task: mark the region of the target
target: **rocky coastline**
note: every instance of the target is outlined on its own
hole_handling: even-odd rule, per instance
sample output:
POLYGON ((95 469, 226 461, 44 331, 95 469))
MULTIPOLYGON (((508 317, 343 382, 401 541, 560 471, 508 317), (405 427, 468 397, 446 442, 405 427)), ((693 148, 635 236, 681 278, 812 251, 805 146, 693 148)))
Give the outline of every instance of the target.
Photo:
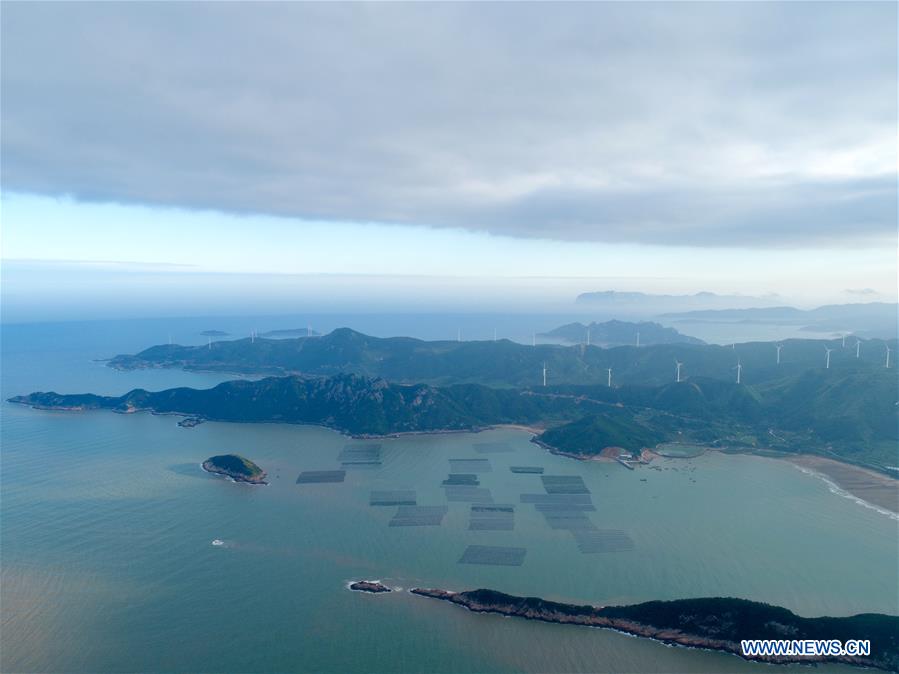
POLYGON ((392 592, 392 589, 383 584, 379 581, 375 580, 359 580, 349 584, 348 588, 353 591, 363 592, 376 594, 392 592))
POLYGON ((666 602, 650 602, 631 606, 607 607, 558 603, 535 597, 518 597, 486 589, 458 592, 439 589, 413 588, 411 594, 449 602, 479 613, 489 613, 553 623, 605 628, 674 645, 727 652, 744 658, 773 664, 831 662, 895 671, 899 665, 899 636, 884 638, 888 634, 899 634, 899 617, 871 614, 841 618, 801 618, 782 608, 745 600, 724 598, 678 600, 666 602), (872 651, 871 656, 744 656, 739 640, 756 638, 835 639, 871 639, 872 651), (876 621, 878 631, 872 634, 871 621, 876 621))

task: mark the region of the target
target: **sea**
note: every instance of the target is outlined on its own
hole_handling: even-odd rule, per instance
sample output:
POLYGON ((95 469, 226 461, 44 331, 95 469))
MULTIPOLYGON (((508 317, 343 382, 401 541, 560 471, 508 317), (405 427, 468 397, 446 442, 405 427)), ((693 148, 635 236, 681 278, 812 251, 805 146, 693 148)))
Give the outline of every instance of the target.
MULTIPOLYGON (((628 470, 618 464, 578 461, 551 455, 533 443, 527 430, 497 429, 476 434, 421 435, 379 440, 354 440, 318 426, 212 423, 181 429, 177 417, 137 413, 39 411, 4 402, 0 409, 0 670, 7 672, 766 672, 800 668, 752 664, 732 655, 670 646, 605 630, 556 625, 475 613, 403 591, 416 586, 461 590, 485 587, 514 594, 599 605, 706 596, 740 597, 782 605, 803 616, 898 613, 899 534, 896 520, 832 490, 829 484, 778 459, 713 453, 690 459, 660 459, 652 469, 628 470), (541 476, 510 471, 519 465, 543 467, 545 474, 582 478, 597 511, 587 513, 596 527, 623 532, 631 544, 618 551, 583 553, 571 531, 556 528, 521 495, 544 492, 541 476), (511 529, 470 530, 471 502, 450 500, 442 481, 459 466, 475 471, 480 496, 514 508, 511 529), (372 491, 414 491, 417 505, 446 508, 439 525, 390 526, 398 507, 370 505, 372 491), (220 453, 239 453, 255 461, 270 475, 267 487, 239 484, 201 471, 202 460, 220 453), (343 483, 295 483, 302 471, 339 469, 341 450, 379 443, 379 465, 348 469, 343 483), (519 566, 459 563, 470 545, 524 549, 519 566), (379 579, 397 592, 371 596, 346 589, 353 579, 379 579)), ((1 334, 3 398, 35 391, 123 393, 134 388, 210 387, 229 375, 162 370, 119 372, 102 360, 167 340, 203 344, 202 329, 223 327, 198 319, 3 325, 1 334)), ((847 667, 827 665, 815 671, 852 671, 847 667)))

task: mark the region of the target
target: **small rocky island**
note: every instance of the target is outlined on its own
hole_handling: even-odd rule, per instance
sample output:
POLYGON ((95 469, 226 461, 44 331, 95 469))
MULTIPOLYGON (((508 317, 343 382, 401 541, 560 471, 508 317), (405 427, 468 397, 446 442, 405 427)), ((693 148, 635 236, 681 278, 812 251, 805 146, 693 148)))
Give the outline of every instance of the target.
POLYGON ((203 419, 196 417, 188 417, 181 420, 177 423, 178 426, 184 428, 192 428, 204 423, 203 419))
POLYGON ((410 593, 454 603, 475 612, 490 613, 556 623, 608 628, 638 636, 651 638, 670 644, 728 652, 743 657, 740 641, 745 639, 832 640, 871 640, 871 653, 867 656, 836 656, 819 658, 804 656, 763 656, 748 658, 773 663, 828 661, 899 672, 899 617, 881 614, 860 614, 855 616, 806 618, 798 616, 785 608, 738 598, 703 598, 668 601, 652 601, 634 605, 602 607, 555 602, 536 597, 518 597, 487 589, 458 592, 436 589, 413 588, 410 593))
POLYGON ((202 467, 205 471, 226 476, 237 482, 244 482, 252 484, 268 484, 266 480, 266 473, 257 465, 248 459, 234 454, 225 454, 211 457, 202 463, 202 467))
POLYGON ((371 593, 387 593, 392 591, 391 589, 383 584, 379 581, 360 580, 353 582, 349 585, 349 589, 355 591, 371 593))

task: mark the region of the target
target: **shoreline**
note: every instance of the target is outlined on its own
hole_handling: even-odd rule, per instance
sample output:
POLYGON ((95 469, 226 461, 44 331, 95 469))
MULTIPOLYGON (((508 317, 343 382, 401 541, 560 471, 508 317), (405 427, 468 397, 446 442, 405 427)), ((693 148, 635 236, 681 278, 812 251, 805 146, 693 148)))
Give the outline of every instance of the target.
POLYGON ((830 458, 812 454, 800 454, 793 456, 786 456, 782 458, 802 470, 807 471, 862 502, 866 506, 883 511, 888 511, 894 518, 899 516, 899 480, 870 469, 830 458))
POLYGON ((491 614, 553 624, 572 625, 597 629, 607 629, 631 636, 651 640, 671 646, 726 653, 748 661, 777 665, 800 663, 811 665, 816 663, 835 662, 852 666, 892 671, 889 662, 878 661, 868 657, 843 655, 833 656, 748 656, 743 653, 739 643, 733 638, 723 638, 684 629, 679 626, 658 626, 635 617, 615 616, 614 611, 621 608, 631 608, 669 602, 652 602, 626 607, 564 604, 535 597, 519 597, 485 589, 462 592, 416 587, 409 590, 409 594, 451 603, 474 613, 491 614))
MULTIPOLYGON (((819 477, 843 492, 859 500, 861 504, 894 517, 899 516, 899 480, 879 472, 836 459, 815 454, 785 454, 777 458, 788 462, 819 477)), ((530 441, 552 454, 580 461, 605 463, 616 461, 612 458, 599 455, 584 455, 561 450, 540 440, 539 436, 545 428, 523 424, 498 424, 462 429, 443 429, 412 431, 403 431, 381 434, 354 433, 346 429, 317 423, 274 421, 234 421, 175 411, 160 412, 145 408, 131 408, 124 410, 80 407, 50 407, 9 398, 8 403, 24 405, 33 409, 48 411, 83 412, 97 409, 122 414, 145 412, 158 416, 180 416, 186 418, 196 418, 206 422, 235 423, 284 423, 292 425, 315 426, 337 432, 352 439, 371 440, 419 436, 470 433, 474 434, 496 429, 518 430, 532 434, 530 441)), ((709 446, 708 451, 722 451, 709 446)), ((744 453, 752 455, 763 456, 750 451, 744 453)))

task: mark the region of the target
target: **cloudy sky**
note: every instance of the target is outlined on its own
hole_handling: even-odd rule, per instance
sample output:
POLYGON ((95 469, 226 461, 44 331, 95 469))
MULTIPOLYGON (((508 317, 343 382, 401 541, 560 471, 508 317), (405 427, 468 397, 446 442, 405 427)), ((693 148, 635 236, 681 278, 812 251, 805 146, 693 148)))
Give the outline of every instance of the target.
POLYGON ((767 293, 819 301, 846 301, 871 287, 879 298, 895 298, 897 227, 897 7, 895 3, 502 4, 82 3, 5 3, 2 26, 2 133, 3 257, 7 267, 27 261, 156 265, 206 272, 583 279, 582 291, 618 286, 630 289, 767 293))

